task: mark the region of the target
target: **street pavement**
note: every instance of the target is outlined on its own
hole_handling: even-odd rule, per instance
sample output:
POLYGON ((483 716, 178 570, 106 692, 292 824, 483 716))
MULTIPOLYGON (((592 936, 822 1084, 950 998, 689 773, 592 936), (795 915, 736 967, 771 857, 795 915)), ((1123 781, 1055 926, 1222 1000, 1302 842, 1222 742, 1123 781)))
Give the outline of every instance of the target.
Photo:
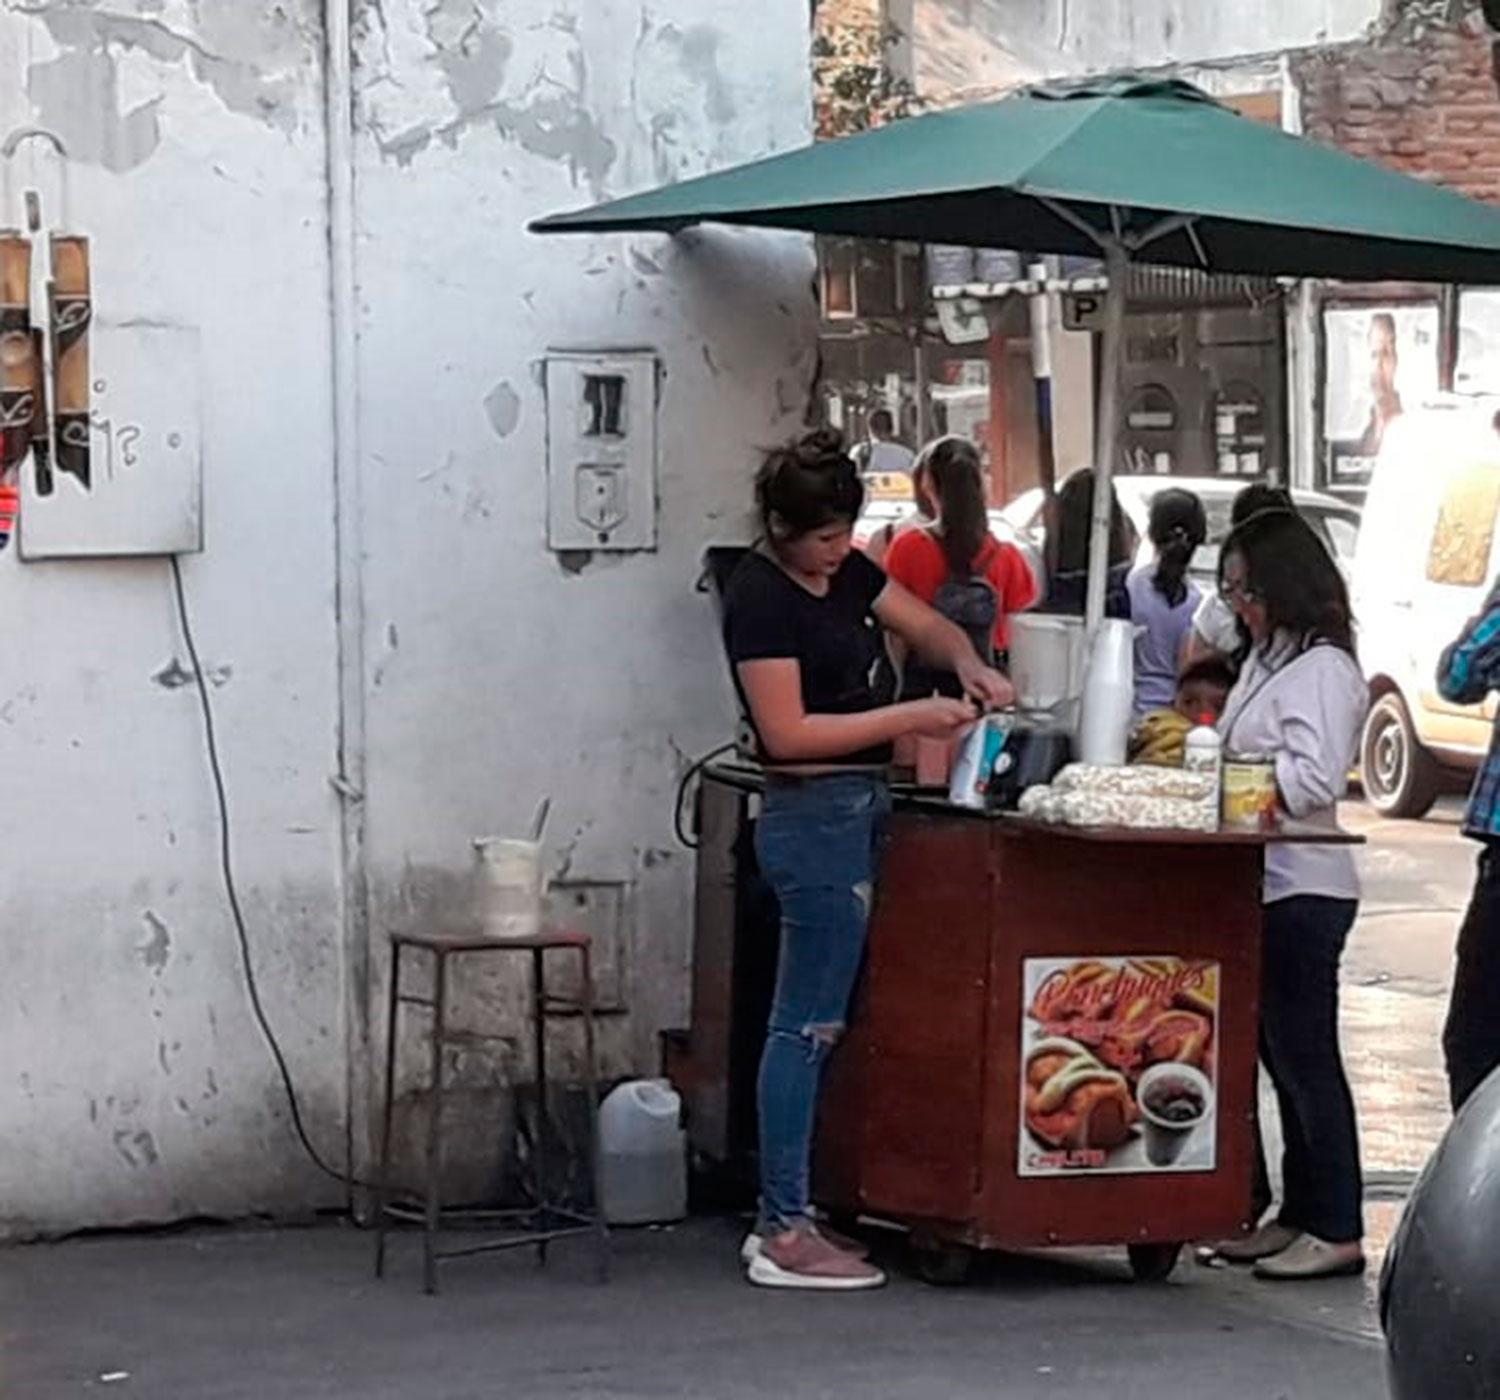
POLYGON ((1344 823, 1369 839, 1359 855, 1364 885, 1361 913, 1345 957, 1343 1009, 1345 1047, 1358 1104, 1365 1162, 1374 1180, 1418 1171, 1441 1135, 1449 1118, 1440 1046, 1456 936, 1472 883, 1475 846, 1459 835, 1462 801, 1448 800, 1423 822, 1384 822, 1361 805, 1349 804, 1344 823))
MULTIPOLYGON (((96 1395, 172 1400, 443 1400, 668 1397, 899 1400, 1098 1400, 1167 1400, 1211 1394, 1218 1400, 1313 1400, 1384 1394, 1383 1365, 1374 1305, 1376 1268, 1364 1279, 1295 1286, 1260 1284, 1242 1272, 1184 1262, 1165 1286, 1135 1285, 1119 1253, 1087 1250, 994 1260, 968 1288, 936 1290, 911 1279, 894 1238, 880 1250, 895 1278, 880 1294, 819 1299, 748 1289, 734 1263, 740 1221, 707 1217, 671 1230, 618 1232, 612 1283, 592 1285, 585 1250, 558 1249, 547 1271, 515 1254, 451 1262, 440 1298, 422 1296, 415 1239, 398 1238, 388 1281, 370 1278, 370 1236, 345 1224, 298 1230, 209 1229, 102 1237, 15 1249, 0 1256, 0 1400, 47 1400, 96 1395)), ((1411 1181, 1448 1121, 1439 1042, 1455 932, 1471 880, 1472 852, 1457 834, 1460 806, 1451 801, 1423 823, 1386 823, 1351 803, 1344 822, 1364 834, 1365 900, 1345 963, 1344 1042, 1359 1109, 1369 1184, 1372 1263, 1377 1267, 1411 1181)))

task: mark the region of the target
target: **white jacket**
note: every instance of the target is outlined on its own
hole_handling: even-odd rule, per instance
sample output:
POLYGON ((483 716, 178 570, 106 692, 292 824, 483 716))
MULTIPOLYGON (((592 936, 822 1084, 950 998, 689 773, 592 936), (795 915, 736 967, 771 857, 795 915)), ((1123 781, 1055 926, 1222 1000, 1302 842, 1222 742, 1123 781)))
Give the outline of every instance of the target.
MULTIPOLYGON (((1227 757, 1238 753, 1272 756, 1283 810, 1299 823, 1337 827, 1336 804, 1345 795, 1368 705, 1368 686, 1354 658, 1338 647, 1322 643, 1305 648, 1294 639, 1280 634, 1265 646, 1252 649, 1218 725, 1227 757)), ((1272 845, 1267 850, 1264 900, 1269 903, 1301 894, 1357 900, 1360 887, 1354 859, 1348 846, 1272 845)))

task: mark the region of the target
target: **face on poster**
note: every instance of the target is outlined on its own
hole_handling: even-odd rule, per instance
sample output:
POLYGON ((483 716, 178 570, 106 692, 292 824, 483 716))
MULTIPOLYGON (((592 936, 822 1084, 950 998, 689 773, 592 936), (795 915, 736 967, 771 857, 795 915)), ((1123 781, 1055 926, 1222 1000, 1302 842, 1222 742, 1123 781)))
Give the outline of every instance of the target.
POLYGON ((1323 391, 1323 430, 1332 481, 1353 484, 1366 479, 1391 421, 1437 392, 1439 380, 1439 315, 1435 302, 1362 306, 1334 306, 1323 309, 1325 364, 1323 391))
POLYGON ((1029 1177, 1085 1173, 1126 1174, 1203 1172, 1215 1169, 1217 1133, 1217 1041, 1221 980, 1219 963, 1161 955, 1125 958, 1026 959, 1023 966, 1019 1175, 1029 1177))

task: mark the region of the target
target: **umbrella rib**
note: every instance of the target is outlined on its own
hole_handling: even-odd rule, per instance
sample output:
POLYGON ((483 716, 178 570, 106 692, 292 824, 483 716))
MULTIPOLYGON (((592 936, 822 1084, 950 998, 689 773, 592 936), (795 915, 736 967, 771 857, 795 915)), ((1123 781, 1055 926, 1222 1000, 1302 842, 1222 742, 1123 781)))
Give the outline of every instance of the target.
POLYGON ((1161 220, 1137 237, 1128 241, 1128 246, 1133 253, 1140 251, 1170 234, 1181 231, 1185 232, 1201 265, 1206 272, 1209 268, 1209 260, 1197 227, 1199 215, 1184 213, 1170 216, 1161 220))
POLYGON ((1084 219, 1064 204, 1045 196, 1037 196, 1039 202, 1055 215, 1088 238, 1102 251, 1107 249, 1108 241, 1084 219))
POLYGON ((1208 271, 1210 267, 1210 261, 1200 235, 1196 217, 1186 225, 1186 232, 1204 270, 1208 271))

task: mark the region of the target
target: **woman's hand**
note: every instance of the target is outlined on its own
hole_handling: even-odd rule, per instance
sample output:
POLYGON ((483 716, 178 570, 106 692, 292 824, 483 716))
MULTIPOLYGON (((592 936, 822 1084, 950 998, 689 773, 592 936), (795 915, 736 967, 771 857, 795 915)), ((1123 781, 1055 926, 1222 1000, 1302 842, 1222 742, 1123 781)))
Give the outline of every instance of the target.
POLYGON ((910 702, 904 706, 910 720, 909 732, 930 738, 945 739, 952 737, 955 731, 977 719, 978 713, 972 702, 939 697, 910 702))
POLYGON ((1011 706, 1015 700, 1014 686, 1005 676, 993 668, 983 665, 976 656, 960 664, 957 668, 956 673, 965 693, 985 709, 999 709, 1011 706))

